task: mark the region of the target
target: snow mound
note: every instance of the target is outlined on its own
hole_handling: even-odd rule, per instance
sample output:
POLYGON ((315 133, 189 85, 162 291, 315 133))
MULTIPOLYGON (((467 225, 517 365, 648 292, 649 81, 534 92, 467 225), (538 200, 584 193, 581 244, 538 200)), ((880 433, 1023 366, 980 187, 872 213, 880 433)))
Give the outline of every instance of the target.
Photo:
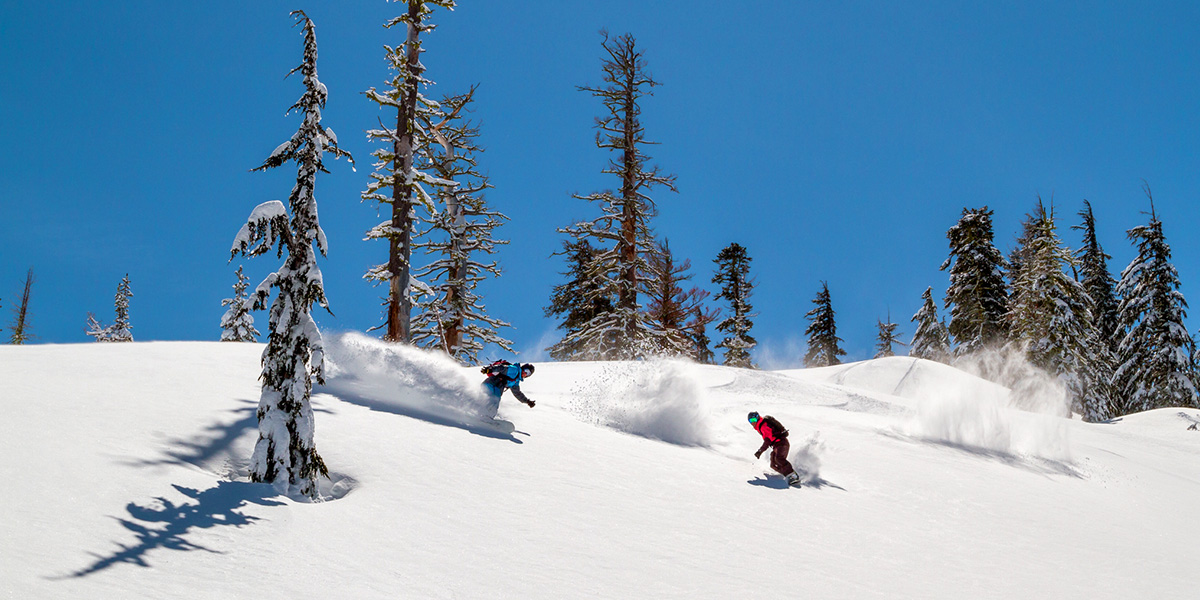
POLYGON ((707 394, 694 364, 675 360, 651 360, 640 362, 608 363, 598 369, 594 375, 575 387, 568 402, 568 410, 581 420, 620 431, 679 445, 709 447, 714 443, 712 416, 707 394))
POLYGON ((327 336, 325 341, 326 359, 326 383, 315 390, 332 394, 342 400, 374 409, 428 420, 468 426, 492 419, 479 377, 472 378, 469 371, 445 355, 399 344, 392 344, 358 333, 350 332, 327 336))

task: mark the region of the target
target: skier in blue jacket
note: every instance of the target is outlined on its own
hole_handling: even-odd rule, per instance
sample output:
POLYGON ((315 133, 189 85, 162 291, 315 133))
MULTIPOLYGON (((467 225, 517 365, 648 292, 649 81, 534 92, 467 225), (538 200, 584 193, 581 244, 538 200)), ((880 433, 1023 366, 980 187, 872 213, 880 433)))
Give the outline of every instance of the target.
POLYGON ((534 373, 534 364, 512 364, 505 361, 498 361, 482 368, 481 372, 487 375, 487 379, 483 383, 483 388, 490 401, 491 415, 493 419, 498 409, 500 400, 505 390, 510 390, 517 399, 531 408, 535 406, 535 401, 526 397, 520 389, 520 383, 534 373))

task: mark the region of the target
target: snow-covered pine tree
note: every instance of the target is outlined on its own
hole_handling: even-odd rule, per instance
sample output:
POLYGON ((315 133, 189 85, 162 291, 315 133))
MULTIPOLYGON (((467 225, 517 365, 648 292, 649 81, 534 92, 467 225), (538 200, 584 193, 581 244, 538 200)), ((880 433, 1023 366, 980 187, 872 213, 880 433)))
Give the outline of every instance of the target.
POLYGON ((951 354, 948 330, 944 322, 938 318, 936 304, 932 298, 932 288, 928 287, 922 295, 923 303, 921 309, 909 320, 917 323, 917 328, 910 345, 909 356, 942 362, 949 362, 951 354))
POLYGON ((1040 197, 1034 211, 1027 218, 1021 244, 1013 256, 1020 256, 1019 268, 1014 270, 1009 308, 1010 338, 1033 365, 1059 378, 1070 394, 1073 410, 1093 422, 1108 419, 1111 399, 1108 377, 1112 362, 1092 323, 1091 301, 1083 287, 1066 270, 1075 267, 1073 254, 1062 243, 1058 236, 1052 208, 1047 211, 1040 197))
POLYGON ((651 254, 649 262, 650 274, 647 289, 648 302, 647 311, 656 329, 660 332, 658 354, 696 358, 695 342, 688 333, 689 319, 703 312, 701 304, 707 293, 695 287, 685 291, 680 285, 692 278, 690 259, 677 264, 669 245, 669 241, 665 239, 658 245, 658 251, 651 254))
POLYGON ((130 342, 134 341, 129 313, 129 299, 133 296, 128 275, 127 273, 120 282, 114 299, 115 309, 115 323, 108 328, 106 341, 115 342, 130 342))
POLYGON ((264 309, 272 288, 279 290, 268 312, 268 341, 262 357, 262 393, 258 409, 259 436, 249 467, 251 480, 288 488, 315 500, 317 496, 317 478, 329 473, 315 446, 313 412, 310 399, 313 378, 322 383, 324 366, 322 338, 311 313, 313 303, 328 308, 314 248, 325 256, 327 243, 319 222, 314 192, 317 172, 327 172, 322 161, 324 152, 353 160, 348 153, 338 147, 333 131, 321 125, 321 112, 327 100, 327 88, 318 80, 316 67, 317 49, 314 24, 301 10, 291 13, 303 27, 305 39, 303 63, 291 71, 303 74, 305 92, 292 108, 303 112, 304 120, 291 139, 278 147, 254 172, 277 167, 291 160, 297 164, 296 182, 289 196, 289 209, 277 200, 256 206, 234 240, 231 255, 259 256, 275 248, 284 262, 279 271, 268 275, 253 293, 254 309, 264 309))
POLYGON ((587 239, 596 251, 592 261, 585 269, 586 276, 596 283, 592 299, 613 298, 614 310, 600 314, 568 335, 551 349, 561 354, 566 348, 594 348, 597 356, 608 359, 629 359, 649 356, 665 343, 639 302, 638 295, 646 292, 646 276, 650 269, 648 259, 656 250, 649 224, 657 208, 648 193, 653 187, 662 185, 675 192, 674 176, 662 174, 659 167, 646 168, 650 159, 643 147, 649 144, 640 117, 640 103, 658 83, 648 72, 644 55, 631 34, 625 34, 613 40, 605 32, 602 46, 607 56, 602 62, 605 86, 599 87, 579 87, 602 101, 607 114, 597 119, 596 147, 615 153, 604 172, 620 179, 620 189, 573 196, 599 205, 602 216, 558 230, 576 239, 587 239))
POLYGON ((1005 259, 993 244, 992 211, 985 206, 979 209, 963 209, 962 218, 946 233, 950 246, 950 255, 940 268, 944 271, 949 269, 950 283, 945 300, 944 307, 950 310, 949 332, 957 345, 957 353, 961 356, 990 346, 1003 344, 1007 339, 1008 295, 1004 278, 1005 259))
POLYGON ((222 300, 222 306, 229 307, 221 320, 221 326, 222 332, 220 341, 238 342, 256 342, 259 333, 254 326, 254 319, 250 312, 250 306, 247 300, 248 277, 243 273, 243 268, 240 264, 236 272, 237 280, 233 286, 235 297, 222 300))
POLYGON ((21 345, 33 338, 30 325, 29 306, 32 284, 34 280, 33 271, 31 267, 27 273, 19 305, 13 308, 14 319, 11 327, 10 344, 21 345))
POLYGON ((1094 216, 1091 204, 1084 199, 1085 208, 1078 213, 1083 220, 1082 224, 1073 226, 1072 229, 1083 231, 1083 245, 1075 254, 1079 264, 1077 277, 1093 302, 1092 321, 1102 340, 1107 343, 1111 351, 1115 354, 1124 332, 1120 331, 1118 307, 1119 303, 1115 293, 1116 281, 1109 271, 1107 262, 1111 257, 1104 252, 1097 239, 1094 216))
POLYGON ((749 333, 754 323, 750 320, 753 315, 749 300, 755 283, 749 274, 749 264, 752 260, 744 247, 736 243, 732 243, 719 253, 714 261, 717 265, 717 270, 711 282, 721 285, 721 291, 715 298, 726 300, 729 304, 730 315, 717 325, 716 329, 727 335, 715 347, 725 349, 723 365, 745 368, 754 368, 749 351, 756 346, 757 342, 749 333))
MULTIPOLYGON (((702 364, 715 364, 715 356, 711 348, 711 341, 707 334, 708 325, 714 322, 719 316, 719 310, 698 306, 685 326, 694 347, 695 360, 702 364)), ((708 297, 708 292, 694 288, 697 293, 697 298, 701 300, 708 297)))
POLYGON ((364 94, 379 105, 396 111, 396 126, 390 129, 380 121, 380 128, 367 131, 368 139, 382 141, 385 145, 371 154, 378 159, 367 190, 361 196, 363 200, 391 206, 389 218, 367 232, 367 239, 383 239, 389 242, 388 262, 372 267, 365 276, 368 280, 388 283, 386 322, 373 329, 385 328, 384 340, 411 344, 413 292, 424 288, 411 272, 412 241, 416 207, 420 206, 432 213, 436 212, 433 199, 424 186, 441 186, 450 184, 417 169, 418 152, 430 143, 422 122, 437 122, 440 117, 439 107, 420 93, 420 87, 432 85, 423 75, 425 69, 420 60, 422 49, 421 33, 430 32, 436 27, 427 21, 434 7, 455 8, 455 0, 408 0, 406 13, 385 23, 385 28, 403 25, 407 33, 405 41, 400 47, 385 46, 389 67, 397 73, 389 82, 390 88, 381 92, 372 87, 364 94))
POLYGON ((905 345, 898 339, 896 330, 899 325, 890 321, 890 311, 889 310, 887 321, 877 321, 878 328, 879 332, 877 338, 876 353, 873 358, 879 358, 890 357, 895 355, 893 348, 894 344, 905 345))
POLYGON ((817 306, 805 314, 810 323, 805 332, 808 337, 808 349, 803 361, 807 367, 822 367, 840 364, 839 356, 843 356, 847 353, 840 347, 841 339, 836 336, 835 314, 832 306, 830 293, 826 282, 822 282, 822 289, 812 301, 817 306))
POLYGON ((565 332, 564 339, 547 350, 555 361, 595 360, 600 358, 598 348, 587 346, 577 334, 588 324, 604 313, 612 312, 614 308, 614 299, 603 294, 599 283, 588 275, 587 268, 595 262, 596 251, 585 238, 576 238, 570 241, 562 241, 563 250, 557 254, 565 256, 568 264, 568 270, 562 274, 567 277, 567 282, 553 287, 549 306, 545 308, 545 316, 549 318, 561 318, 558 328, 565 332))
POLYGON ((1151 202, 1150 223, 1127 230, 1128 238, 1137 245, 1138 254, 1122 273, 1116 291, 1121 300, 1119 306, 1120 326, 1127 332, 1119 347, 1119 364, 1114 379, 1122 403, 1118 412, 1125 414, 1164 407, 1197 405, 1197 394, 1192 367, 1194 344, 1183 323, 1186 316, 1187 303, 1179 289, 1180 283, 1163 231, 1162 224, 1155 211, 1148 184, 1144 190, 1151 202))
POLYGON ((477 171, 477 156, 482 150, 475 141, 479 134, 479 128, 459 115, 467 110, 473 96, 473 90, 468 94, 445 98, 441 103, 450 113, 439 123, 427 123, 426 128, 439 143, 442 153, 432 152, 433 146, 425 146, 420 154, 425 167, 443 181, 455 182, 456 186, 438 186, 438 195, 444 208, 426 221, 426 230, 421 232, 414 247, 435 258, 431 263, 415 271, 414 278, 428 283, 428 293, 418 295, 414 302, 417 313, 412 322, 412 342, 419 346, 440 349, 464 364, 475 364, 484 345, 493 344, 512 353, 511 342, 499 335, 498 328, 511 326, 489 315, 476 289, 478 284, 489 277, 499 277, 501 273, 497 261, 481 262, 479 257, 494 254, 496 246, 508 243, 494 238, 494 231, 507 217, 488 208, 483 194, 490 186, 487 177, 477 171))

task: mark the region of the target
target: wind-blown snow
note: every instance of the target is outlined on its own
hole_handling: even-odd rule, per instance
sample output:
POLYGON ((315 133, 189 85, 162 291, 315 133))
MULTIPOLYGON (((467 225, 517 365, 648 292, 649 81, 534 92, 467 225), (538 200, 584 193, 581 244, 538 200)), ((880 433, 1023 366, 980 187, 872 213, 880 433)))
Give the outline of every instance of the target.
POLYGON ((711 422, 713 418, 705 389, 698 384, 693 373, 694 365, 682 361, 653 360, 642 362, 618 362, 605 364, 593 376, 578 383, 568 408, 583 421, 612 428, 624 432, 687 446, 709 446, 715 441, 711 422))
POLYGON ((246 464, 256 440, 261 343, 152 343, 0 346, 0 556, 0 597, 25 598, 364 598, 745 598, 1191 598, 1195 593, 1194 555, 1200 523, 1184 511, 1200 493, 1200 410, 1161 409, 1095 425, 984 402, 990 384, 949 367, 902 358, 785 374, 676 363, 542 363, 522 388, 538 405, 530 409, 506 396, 499 415, 517 427, 511 434, 474 424, 480 372, 436 356, 352 335, 326 335, 328 383, 313 399, 315 439, 333 478, 321 487, 326 502, 300 503, 246 480, 246 464), (791 432, 792 459, 808 483, 791 489, 753 454, 761 440, 744 420, 749 409, 778 417, 791 432), (1019 441, 1031 418, 1047 419, 1063 428, 1070 452, 1059 457, 1019 441), (950 439, 964 431, 972 409, 986 422, 1009 424, 1008 451, 950 439), (936 419, 921 424, 921 400, 940 388, 957 390, 943 414, 944 435, 936 435, 936 419), (591 399, 607 409, 590 418, 577 407, 591 399))

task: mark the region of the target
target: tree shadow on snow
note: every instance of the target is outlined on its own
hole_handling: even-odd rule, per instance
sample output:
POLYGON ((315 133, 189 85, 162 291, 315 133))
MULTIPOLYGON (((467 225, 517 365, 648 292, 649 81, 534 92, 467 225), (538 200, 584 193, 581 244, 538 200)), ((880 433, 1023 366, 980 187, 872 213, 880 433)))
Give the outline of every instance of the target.
POLYGON ((121 563, 150 567, 146 556, 151 550, 160 549, 183 551, 202 551, 217 554, 221 553, 186 540, 186 534, 195 530, 223 526, 244 527, 260 519, 239 511, 250 504, 265 506, 279 506, 285 503, 271 498, 278 496, 276 490, 268 484, 227 481, 220 481, 216 486, 202 491, 173 484, 176 490, 193 501, 177 504, 163 497, 156 498, 161 507, 144 507, 132 502, 127 505, 128 518, 114 518, 126 529, 136 536, 138 543, 131 545, 119 543, 116 551, 107 555, 89 553, 97 559, 92 564, 67 576, 49 577, 53 580, 84 577, 104 570, 121 563))
MULTIPOLYGON (((247 474, 248 456, 237 455, 232 450, 233 444, 240 438, 257 430, 257 400, 241 399, 243 406, 229 411, 235 416, 235 420, 217 422, 205 427, 204 432, 189 439, 174 439, 169 442, 171 448, 164 453, 164 458, 135 460, 127 463, 133 466, 192 465, 231 479, 247 474), (218 460, 224 460, 225 472, 219 472, 218 460)), ((328 409, 314 408, 315 413, 332 413, 328 409)))
POLYGON ((344 389, 332 390, 327 388, 320 391, 348 403, 364 407, 376 411, 398 415, 423 421, 437 425, 465 430, 472 434, 490 438, 509 441, 520 444, 525 443, 516 438, 516 434, 530 436, 527 432, 515 431, 509 433, 482 423, 465 423, 448 416, 444 416, 425 410, 405 405, 401 403, 381 401, 350 392, 344 389))

